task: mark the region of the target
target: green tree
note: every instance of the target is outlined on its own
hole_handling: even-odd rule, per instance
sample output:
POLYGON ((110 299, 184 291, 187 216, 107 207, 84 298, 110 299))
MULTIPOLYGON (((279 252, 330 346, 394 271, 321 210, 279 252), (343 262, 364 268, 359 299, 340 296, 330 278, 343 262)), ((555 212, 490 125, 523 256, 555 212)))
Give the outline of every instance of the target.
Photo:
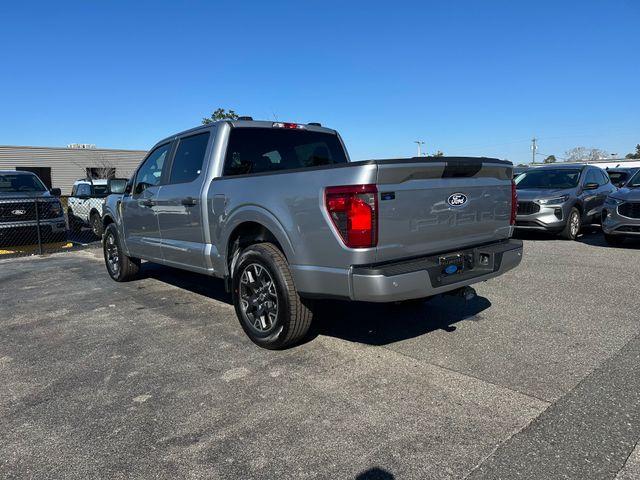
POLYGON ((640 159, 640 144, 637 144, 636 146, 636 150, 634 153, 630 153, 625 156, 625 158, 630 159, 640 159))
POLYGON ((549 155, 544 159, 544 163, 555 163, 557 160, 555 156, 556 155, 549 155))
POLYGON ((218 108, 212 113, 210 117, 204 117, 202 120, 202 124, 209 124, 221 120, 237 120, 239 117, 237 113, 233 110, 226 110, 222 108, 218 108))
POLYGON ((443 157, 444 155, 444 154, 441 150, 437 150, 434 154, 433 156, 436 157, 443 157))

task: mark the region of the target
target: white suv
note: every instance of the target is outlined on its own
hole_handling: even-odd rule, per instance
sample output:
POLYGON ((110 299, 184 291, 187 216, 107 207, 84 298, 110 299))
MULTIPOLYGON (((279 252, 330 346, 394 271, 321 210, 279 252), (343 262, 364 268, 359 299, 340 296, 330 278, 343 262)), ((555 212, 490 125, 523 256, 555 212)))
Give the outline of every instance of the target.
POLYGON ((86 179, 76 181, 73 186, 72 193, 68 200, 68 206, 67 210, 69 222, 69 228, 75 232, 79 232, 84 225, 90 227, 96 236, 101 237, 103 232, 102 221, 102 217, 104 200, 109 193, 108 180, 104 179, 87 180, 86 179))

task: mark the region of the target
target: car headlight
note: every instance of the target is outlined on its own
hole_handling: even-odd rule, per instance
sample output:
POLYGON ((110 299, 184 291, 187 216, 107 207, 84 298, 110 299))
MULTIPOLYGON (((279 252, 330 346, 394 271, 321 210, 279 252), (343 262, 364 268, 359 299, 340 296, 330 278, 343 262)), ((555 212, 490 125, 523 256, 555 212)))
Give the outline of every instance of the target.
POLYGON ((50 207, 50 212, 53 217, 63 216, 63 211, 61 203, 58 201, 54 202, 51 202, 50 207))
POLYGON ((625 201, 620 199, 612 197, 607 197, 605 201, 605 203, 609 205, 616 206, 621 205, 625 201))
POLYGON ((564 195, 562 196, 546 199, 542 199, 538 202, 542 205, 559 205, 567 201, 569 197, 568 195, 564 195))

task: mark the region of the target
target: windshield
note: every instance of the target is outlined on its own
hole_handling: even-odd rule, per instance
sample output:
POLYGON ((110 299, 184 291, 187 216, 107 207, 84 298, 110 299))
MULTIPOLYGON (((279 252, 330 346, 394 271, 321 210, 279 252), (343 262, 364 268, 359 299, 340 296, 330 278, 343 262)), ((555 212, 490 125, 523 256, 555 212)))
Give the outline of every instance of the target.
POLYGON ((629 181, 626 185, 626 187, 633 188, 640 187, 640 169, 629 181))
POLYGON ((0 174, 0 193, 38 192, 43 192, 47 190, 43 183, 35 175, 23 174, 0 174))
POLYGON ((553 169, 541 168, 528 171, 523 173, 514 180, 518 189, 567 189, 577 187, 581 171, 580 169, 553 169))
POLYGON ((619 187, 623 185, 629 177, 629 173, 627 172, 608 172, 611 181, 614 185, 619 187))

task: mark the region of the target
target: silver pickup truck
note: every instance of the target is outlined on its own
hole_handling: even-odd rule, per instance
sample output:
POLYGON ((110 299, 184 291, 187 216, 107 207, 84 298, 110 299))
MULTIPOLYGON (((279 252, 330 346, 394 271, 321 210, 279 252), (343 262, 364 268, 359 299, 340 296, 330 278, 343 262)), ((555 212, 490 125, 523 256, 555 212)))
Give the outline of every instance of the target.
POLYGON ((283 348, 303 339, 312 321, 311 303, 314 299, 333 298, 372 302, 392 302, 423 298, 458 289, 499 275, 520 264, 523 242, 511 239, 516 212, 516 192, 512 180, 512 163, 495 159, 449 157, 351 161, 337 132, 319 125, 246 120, 216 122, 168 137, 155 145, 127 184, 124 194, 108 196, 104 209, 104 254, 108 272, 114 280, 125 281, 137 274, 141 259, 225 279, 242 327, 254 343, 267 348, 283 348))

